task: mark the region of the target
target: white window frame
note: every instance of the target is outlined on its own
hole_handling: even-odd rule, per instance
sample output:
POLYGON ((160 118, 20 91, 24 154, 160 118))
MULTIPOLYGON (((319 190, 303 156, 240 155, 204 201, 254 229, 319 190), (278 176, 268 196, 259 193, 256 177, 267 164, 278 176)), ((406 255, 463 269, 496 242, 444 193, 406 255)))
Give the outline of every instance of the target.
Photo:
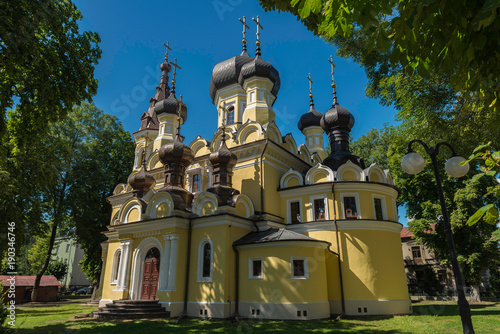
POLYGON ((357 219, 362 219, 361 212, 361 210, 359 198, 359 193, 341 193, 340 195, 341 205, 342 219, 347 219, 345 216, 344 201, 344 197, 354 197, 355 199, 356 208, 357 214, 357 219))
MULTIPOLYGON (((322 199, 324 200, 325 214, 325 219, 324 221, 330 220, 329 216, 328 203, 328 199, 326 194, 322 194, 320 195, 314 195, 309 197, 310 209, 310 217, 311 217, 310 221, 316 221, 314 211, 314 200, 318 199, 322 199)), ((324 220, 318 220, 320 222, 324 220)))
POLYGON ((254 258, 249 258, 249 279, 263 279, 263 258, 261 257, 252 257, 254 258), (253 265, 254 261, 261 261, 261 275, 259 276, 254 276, 253 273, 253 265))
POLYGON ((290 199, 286 201, 287 209, 287 224, 292 224, 291 209, 291 203, 295 202, 299 202, 300 216, 300 222, 304 222, 303 216, 302 203, 302 199, 300 198, 296 198, 294 199, 290 199))
POLYGON ((256 92, 254 91, 250 91, 249 94, 249 103, 255 102, 256 92))
POLYGON ((290 267, 291 279, 309 279, 308 260, 308 258, 306 257, 291 256, 290 259, 290 267), (294 274, 293 261, 296 260, 303 260, 304 262, 304 276, 295 276, 294 274))
MULTIPOLYGON (((122 253, 122 249, 120 248, 118 248, 115 252, 113 256, 113 260, 111 273, 110 284, 112 285, 116 285, 119 279, 119 269, 120 263, 115 263, 117 262, 118 254, 120 253, 121 256, 122 253), (113 278, 116 277, 116 280, 113 278), (118 271, 118 276, 117 274, 118 271)), ((122 257, 120 256, 120 260, 121 260, 122 257)))
POLYGON ((379 199, 381 200, 382 214, 382 220, 388 220, 387 209, 385 196, 376 194, 372 194, 372 201, 374 218, 376 221, 377 217, 376 216, 375 199, 379 199))
POLYGON ((197 280, 197 281, 201 283, 206 282, 212 282, 213 280, 213 266, 214 262, 213 253, 213 248, 214 250, 213 244, 211 240, 207 238, 205 238, 199 243, 198 258, 197 280), (204 247, 206 243, 210 244, 210 276, 208 277, 203 277, 203 273, 204 247))

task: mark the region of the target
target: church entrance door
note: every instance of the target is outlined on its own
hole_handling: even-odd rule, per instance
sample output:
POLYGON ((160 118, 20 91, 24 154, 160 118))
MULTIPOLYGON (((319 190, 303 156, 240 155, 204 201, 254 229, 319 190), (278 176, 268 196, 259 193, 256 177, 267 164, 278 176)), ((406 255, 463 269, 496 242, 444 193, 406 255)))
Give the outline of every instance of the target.
POLYGON ((154 300, 158 286, 159 276, 160 257, 160 253, 157 248, 153 247, 148 252, 145 258, 144 269, 142 284, 141 300, 154 300))

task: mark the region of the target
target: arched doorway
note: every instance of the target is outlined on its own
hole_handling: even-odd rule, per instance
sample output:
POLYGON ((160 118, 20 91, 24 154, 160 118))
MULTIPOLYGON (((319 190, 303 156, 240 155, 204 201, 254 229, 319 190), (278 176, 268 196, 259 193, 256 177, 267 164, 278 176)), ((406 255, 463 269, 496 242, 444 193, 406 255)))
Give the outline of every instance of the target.
POLYGON ((147 253, 144 260, 144 267, 142 283, 141 296, 141 300, 154 300, 156 296, 156 292, 158 288, 159 277, 160 257, 160 252, 157 247, 152 247, 147 253))

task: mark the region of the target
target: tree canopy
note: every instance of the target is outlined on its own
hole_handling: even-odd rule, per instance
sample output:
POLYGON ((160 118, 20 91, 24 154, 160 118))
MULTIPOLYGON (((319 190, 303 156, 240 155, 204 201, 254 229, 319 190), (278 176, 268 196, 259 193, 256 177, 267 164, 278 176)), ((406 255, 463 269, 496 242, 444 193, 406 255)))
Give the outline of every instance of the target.
MULTIPOLYGON (((7 172, 15 183, 26 189, 12 198, 2 198, 2 203, 7 203, 6 208, 25 201, 35 206, 21 206, 17 212, 18 217, 16 235, 19 243, 28 234, 46 236, 42 247, 33 251, 42 258, 41 265, 37 266, 37 279, 43 275, 50 263, 55 237, 60 229, 76 231, 77 239, 85 253, 85 268, 91 267, 100 269, 100 243, 103 237, 100 232, 104 230, 111 213, 111 208, 105 198, 111 195, 116 183, 125 182, 130 170, 130 164, 133 159, 134 145, 129 133, 125 131, 116 117, 106 114, 91 104, 85 103, 79 106, 75 106, 64 120, 53 123, 48 127, 46 135, 40 140, 33 142, 23 151, 10 152, 7 172), (21 174, 15 169, 18 165, 27 174, 21 174)), ((91 279, 95 278, 95 268, 86 274, 91 279)), ((0 216, 8 213, 1 211, 0 216)))
POLYGON ((500 50, 499 46, 500 34, 500 2, 491 0, 473 1, 417 1, 413 0, 357 1, 350 2, 333 0, 258 0, 265 10, 279 10, 292 13, 311 31, 329 41, 339 38, 356 41, 360 38, 368 51, 375 50, 384 54, 391 66, 400 68, 406 74, 416 74, 424 79, 435 73, 439 73, 448 78, 450 88, 465 95, 475 95, 487 104, 498 110, 500 89, 498 82, 500 75, 500 50))
POLYGON ((97 80, 93 77, 95 67, 101 54, 101 50, 97 45, 101 40, 96 32, 79 32, 78 22, 82 17, 81 13, 70 0, 41 0, 37 1, 17 0, 15 1, 1 1, 0 7, 0 136, 5 134, 8 125, 10 138, 16 146, 22 148, 35 136, 43 133, 50 122, 61 120, 76 103, 90 99, 97 91, 97 80))

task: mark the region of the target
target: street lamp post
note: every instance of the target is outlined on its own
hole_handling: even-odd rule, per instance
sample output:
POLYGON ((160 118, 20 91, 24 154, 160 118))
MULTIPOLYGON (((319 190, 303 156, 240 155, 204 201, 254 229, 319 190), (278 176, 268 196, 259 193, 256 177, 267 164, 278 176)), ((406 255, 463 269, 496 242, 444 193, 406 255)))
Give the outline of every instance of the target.
POLYGON ((446 172, 453 177, 462 177, 468 172, 469 168, 468 163, 460 167, 460 162, 465 161, 465 159, 457 155, 450 144, 443 142, 438 143, 435 147, 428 147, 425 143, 417 139, 411 141, 408 146, 408 151, 401 161, 401 166, 404 171, 409 174, 416 174, 423 170, 425 166, 425 160, 420 154, 413 151, 411 146, 415 143, 421 144, 431 159, 436 181, 438 194, 441 206, 446 237, 451 259, 451 262, 456 284, 458 299, 458 306, 463 328, 463 333, 470 334, 474 333, 471 317, 470 308, 465 296, 464 289, 465 283, 463 274, 458 264, 455 246, 452 233, 447 210, 437 162, 437 156, 439 152, 439 148, 444 145, 448 147, 452 152, 452 157, 446 162, 445 167, 446 172))

